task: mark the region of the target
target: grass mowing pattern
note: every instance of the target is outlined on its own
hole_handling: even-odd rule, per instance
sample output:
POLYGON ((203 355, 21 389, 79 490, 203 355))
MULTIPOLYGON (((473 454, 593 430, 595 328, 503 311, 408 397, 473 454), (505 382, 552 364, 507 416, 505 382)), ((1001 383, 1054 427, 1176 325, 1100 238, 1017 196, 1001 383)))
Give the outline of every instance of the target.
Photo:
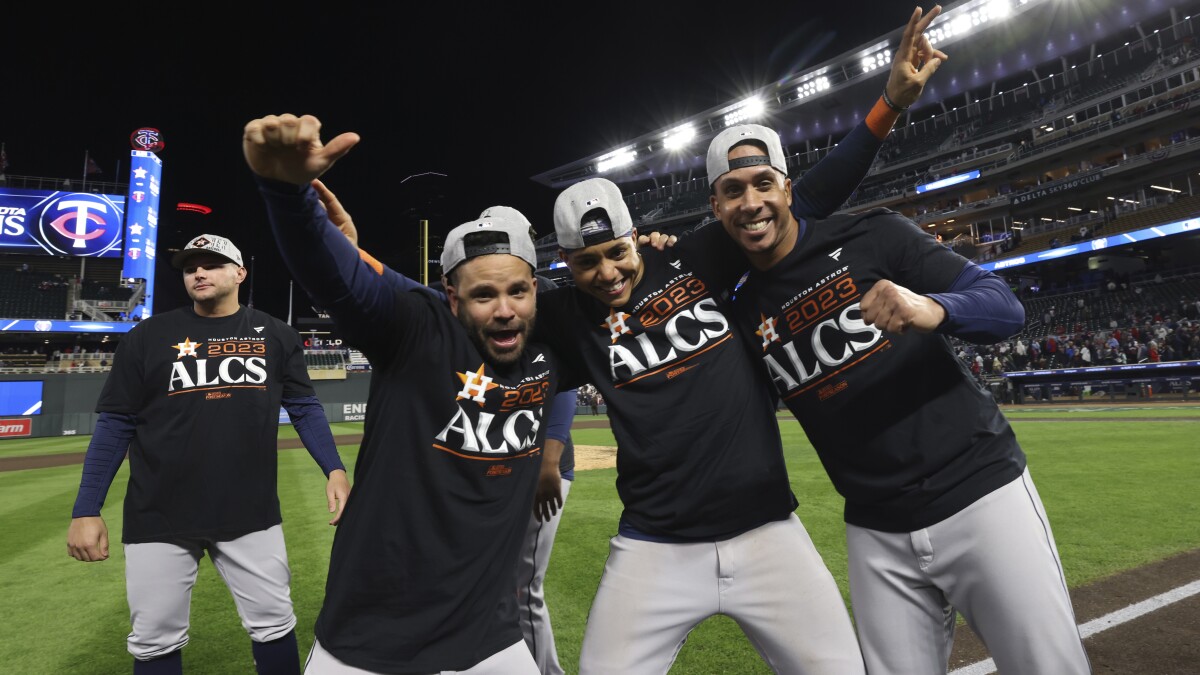
MULTIPOLYGON (((1200 464, 1195 442, 1196 422, 1139 421, 1139 417, 1200 417, 1200 407, 1147 410, 1041 409, 1014 411, 1013 422, 1049 514, 1070 585, 1075 586, 1200 546, 1200 506, 1192 496, 1200 464), (1063 418, 1098 417, 1113 421, 1056 423, 1018 421, 1024 416, 1043 417, 1052 414, 1063 418)), ((0 474, 0 513, 4 518, 4 546, 0 548, 0 613, 6 618, 0 654, 6 673, 129 672, 131 658, 123 649, 128 627, 120 536, 121 508, 128 472, 123 466, 108 497, 105 515, 113 540, 112 557, 104 563, 82 564, 65 556, 65 534, 81 468, 74 466, 0 474)), ((575 671, 586 618, 620 514, 613 468, 577 473, 546 582, 561 660, 569 672, 575 671)), ((279 489, 289 554, 300 647, 306 654, 322 599, 333 529, 327 525, 322 475, 303 449, 280 453, 279 489)), ((252 672, 250 649, 227 590, 209 561, 204 561, 193 594, 191 641, 183 653, 188 673, 252 672)), ((845 594, 846 570, 842 504, 797 423, 781 420, 791 483, 801 503, 797 511, 845 594)), ((768 673, 734 622, 718 616, 701 624, 690 636, 672 673, 768 673)), ((0 456, 80 451, 87 438, 62 438, 0 441, 0 456)), ((573 434, 577 444, 612 445, 608 430, 579 430, 573 434)), ((337 424, 334 434, 361 433, 361 424, 337 424)), ((339 448, 351 471, 357 446, 339 448)), ((281 437, 295 434, 284 426, 281 437)))

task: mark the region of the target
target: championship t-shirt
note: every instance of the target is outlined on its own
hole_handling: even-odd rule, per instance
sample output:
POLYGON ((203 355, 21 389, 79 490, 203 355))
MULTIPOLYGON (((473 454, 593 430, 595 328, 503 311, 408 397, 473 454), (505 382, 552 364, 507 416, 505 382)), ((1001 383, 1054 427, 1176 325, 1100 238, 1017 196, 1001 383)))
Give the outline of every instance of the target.
POLYGON ((517 362, 501 370, 486 362, 443 300, 423 291, 396 292, 394 317, 377 317, 367 328, 334 314, 344 335, 358 336, 353 342, 371 359, 373 372, 364 437, 355 469, 354 488, 334 540, 324 602, 315 630, 321 645, 341 661, 364 670, 391 673, 421 673, 465 669, 522 639, 516 612, 514 574, 523 532, 530 517, 550 404, 556 392, 558 372, 552 352, 530 343, 517 362))
POLYGON ((734 330, 712 281, 697 275, 679 251, 660 252, 643 247, 644 275, 624 307, 612 308, 574 288, 561 288, 538 296, 538 333, 560 356, 571 379, 565 387, 592 382, 603 395, 617 445, 617 489, 624 506, 623 523, 648 536, 682 540, 712 540, 731 537, 768 522, 785 518, 797 506, 787 476, 769 384, 751 359, 741 337, 734 330))
POLYGON ((211 318, 197 316, 190 306, 150 317, 131 330, 120 343, 97 406, 97 412, 133 414, 136 420, 135 435, 129 449, 130 477, 124 505, 123 542, 136 543, 194 537, 228 540, 281 523, 277 491, 277 437, 281 398, 315 396, 306 371, 301 341, 295 330, 267 314, 243 307, 230 316, 211 318))
POLYGON ((767 271, 753 270, 733 300, 738 322, 755 344, 769 377, 784 402, 800 422, 839 492, 846 498, 845 519, 851 524, 884 531, 907 532, 935 524, 1020 475, 1026 463, 1009 425, 989 394, 976 384, 943 335, 911 331, 902 335, 884 332, 863 322, 860 304, 864 295, 882 278, 922 295, 947 291, 967 262, 905 218, 886 210, 810 221, 789 256, 767 271))

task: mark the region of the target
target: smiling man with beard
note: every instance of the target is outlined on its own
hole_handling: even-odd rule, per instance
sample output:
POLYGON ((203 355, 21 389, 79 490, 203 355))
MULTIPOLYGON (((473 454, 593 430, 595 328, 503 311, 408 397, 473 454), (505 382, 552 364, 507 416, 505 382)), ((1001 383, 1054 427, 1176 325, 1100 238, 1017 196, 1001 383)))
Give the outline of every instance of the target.
POLYGON ((403 673, 456 671, 478 675, 538 672, 521 634, 513 585, 518 552, 531 509, 547 430, 547 412, 557 387, 559 365, 551 352, 528 341, 535 313, 535 250, 526 225, 501 213, 462 224, 449 232, 441 259, 448 304, 428 289, 396 290, 330 222, 311 183, 359 141, 356 134, 344 134, 322 145, 317 118, 282 115, 253 120, 246 126, 242 148, 266 201, 273 233, 289 269, 314 300, 327 310, 348 342, 367 354, 373 369, 365 432, 355 471, 355 491, 333 545, 325 595, 307 673, 403 673))

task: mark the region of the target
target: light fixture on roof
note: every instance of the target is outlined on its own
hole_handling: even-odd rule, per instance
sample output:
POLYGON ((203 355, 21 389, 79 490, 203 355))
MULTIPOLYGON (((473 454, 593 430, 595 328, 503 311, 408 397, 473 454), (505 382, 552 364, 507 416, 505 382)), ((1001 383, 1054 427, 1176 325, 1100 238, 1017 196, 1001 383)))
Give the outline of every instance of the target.
POLYGON ((862 72, 867 73, 872 71, 889 65, 891 61, 891 52, 885 48, 873 54, 867 55, 861 59, 862 72))
POLYGON ((604 173, 616 168, 630 164, 635 160, 637 155, 636 151, 631 148, 624 149, 615 151, 599 158, 596 165, 596 169, 598 173, 604 173))
POLYGON ((762 100, 755 96, 738 103, 736 108, 727 113, 724 118, 725 126, 727 127, 736 125, 748 120, 759 117, 765 110, 765 105, 762 100))
POLYGON ((1081 212, 1083 210, 1082 209, 1075 207, 1067 207, 1068 209, 1069 210, 1077 212, 1081 212))
POLYGON ((800 84, 797 88, 798 98, 805 98, 818 92, 826 90, 831 87, 828 77, 822 76, 814 78, 800 84))
POLYGON ((696 135, 695 128, 690 124, 685 124, 677 127, 666 135, 663 144, 665 149, 674 150, 685 147, 696 135))
POLYGON ((1155 185, 1151 185, 1152 188, 1173 193, 1180 193, 1181 190, 1168 187, 1161 186, 1155 185))

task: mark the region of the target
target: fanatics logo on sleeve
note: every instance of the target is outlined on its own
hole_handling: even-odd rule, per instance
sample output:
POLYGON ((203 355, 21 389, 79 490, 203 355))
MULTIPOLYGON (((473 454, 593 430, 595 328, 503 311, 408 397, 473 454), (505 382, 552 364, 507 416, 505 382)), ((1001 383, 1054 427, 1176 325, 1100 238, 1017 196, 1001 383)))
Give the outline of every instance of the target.
POLYGON ((254 327, 254 329, 256 333, 260 333, 264 330, 264 326, 257 326, 259 327, 254 327))
POLYGON ((838 262, 843 249, 839 247, 839 248, 828 254, 829 257, 838 262))

